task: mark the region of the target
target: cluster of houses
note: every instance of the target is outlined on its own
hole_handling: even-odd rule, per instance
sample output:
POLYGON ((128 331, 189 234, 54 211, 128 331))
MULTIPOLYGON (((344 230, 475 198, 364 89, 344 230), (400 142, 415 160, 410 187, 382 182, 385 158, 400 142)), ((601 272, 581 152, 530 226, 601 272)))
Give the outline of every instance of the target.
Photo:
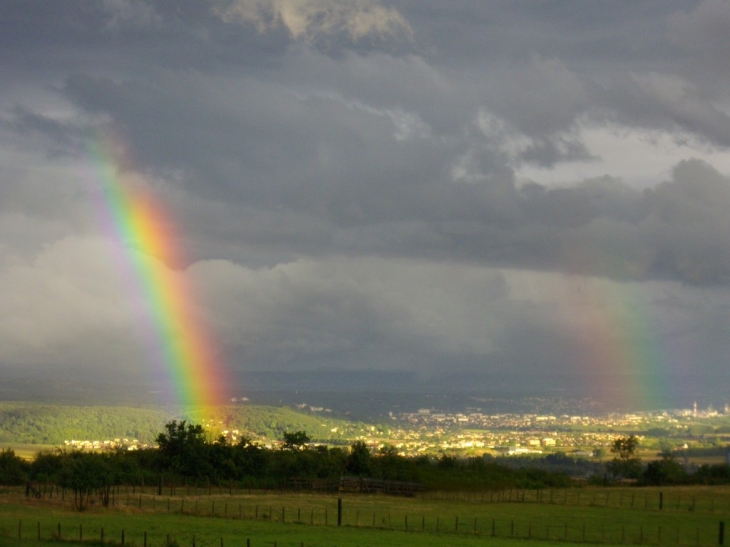
POLYGON ((150 446, 135 439, 117 438, 112 440, 65 440, 64 445, 69 448, 77 450, 100 451, 107 451, 126 450, 130 451, 147 448, 150 446))

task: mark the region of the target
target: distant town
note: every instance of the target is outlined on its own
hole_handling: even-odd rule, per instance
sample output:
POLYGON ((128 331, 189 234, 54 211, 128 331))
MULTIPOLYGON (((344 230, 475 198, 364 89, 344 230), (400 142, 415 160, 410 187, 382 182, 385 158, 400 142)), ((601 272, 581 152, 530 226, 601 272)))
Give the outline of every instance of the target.
POLYGON ((502 455, 525 454, 540 454, 544 452, 566 452, 578 457, 601 457, 616 437, 631 433, 649 441, 648 447, 658 447, 657 439, 676 439, 671 448, 677 450, 690 447, 688 443, 704 445, 730 440, 730 412, 726 406, 721 413, 713 409, 699 410, 695 407, 691 409, 630 413, 612 413, 594 416, 582 415, 521 414, 517 413, 497 414, 484 414, 477 408, 471 408, 459 413, 448 413, 422 408, 418 412, 392 414, 391 418, 397 427, 390 431, 391 438, 397 438, 396 448, 405 455, 413 455, 445 452, 468 453, 487 451, 502 455))
MULTIPOLYGON (((374 423, 335 421, 332 409, 315 404, 299 403, 293 410, 309 417, 318 417, 318 425, 328 431, 331 439, 317 439, 312 444, 342 445, 363 440, 374 452, 391 446, 401 455, 408 456, 448 454, 458 456, 488 455, 499 456, 538 455, 560 452, 579 458, 599 459, 606 457, 610 446, 617 437, 632 434, 640 439, 641 449, 655 454, 661 450, 679 451, 694 448, 712 448, 730 444, 730 410, 727 405, 720 412, 712 408, 700 409, 694 403, 693 408, 645 412, 588 414, 489 413, 478 407, 466 407, 460 411, 445 411, 434 408, 421 408, 414 412, 389 411, 386 419, 374 423)), ((229 443, 239 443, 242 438, 268 448, 280 447, 281 439, 240 428, 225 428, 222 423, 202 423, 215 436, 224 436, 229 443)), ((68 448, 86 450, 135 450, 150 446, 135 439, 117 438, 106 440, 66 440, 64 444, 68 448)))

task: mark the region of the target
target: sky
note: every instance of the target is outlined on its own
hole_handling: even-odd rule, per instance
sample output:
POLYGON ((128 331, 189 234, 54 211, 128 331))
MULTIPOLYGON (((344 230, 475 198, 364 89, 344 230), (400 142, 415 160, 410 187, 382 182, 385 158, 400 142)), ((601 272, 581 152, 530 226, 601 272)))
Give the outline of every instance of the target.
POLYGON ((419 381, 446 385, 453 376, 508 374, 526 386, 538 387, 545 378, 572 377, 594 395, 617 390, 636 403, 669 404, 673 396, 725 392, 730 380, 730 4, 728 0, 677 1, 281 0, 0 0, 0 369, 142 379, 173 376, 158 362, 148 294, 141 287, 140 274, 181 281, 189 321, 174 325, 168 336, 186 337, 202 330, 219 365, 245 389, 246 375, 257 371, 406 371, 419 381), (166 211, 158 226, 168 250, 145 243, 145 230, 126 235, 113 214, 112 189, 147 198, 166 211))

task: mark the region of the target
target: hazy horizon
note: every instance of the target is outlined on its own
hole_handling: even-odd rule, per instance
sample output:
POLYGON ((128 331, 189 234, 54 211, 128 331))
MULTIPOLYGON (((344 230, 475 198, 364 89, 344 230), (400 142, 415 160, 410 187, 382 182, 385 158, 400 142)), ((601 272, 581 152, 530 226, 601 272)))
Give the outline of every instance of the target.
POLYGON ((566 393, 617 400, 624 406, 662 408, 693 400, 722 404, 730 382, 730 34, 730 3, 722 0, 575 1, 377 0, 110 0, 4 0, 0 13, 0 278, 0 377, 58 378, 54 389, 80 384, 162 386, 182 402, 221 399, 256 388, 358 389, 459 391, 499 388, 503 393, 566 393))

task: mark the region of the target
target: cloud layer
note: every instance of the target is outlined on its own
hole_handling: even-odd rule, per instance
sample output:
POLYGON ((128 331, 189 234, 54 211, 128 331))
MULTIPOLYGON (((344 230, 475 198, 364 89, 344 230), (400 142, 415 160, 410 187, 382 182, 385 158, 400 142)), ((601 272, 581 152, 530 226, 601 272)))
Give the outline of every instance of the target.
POLYGON ((163 199, 178 220, 186 262, 177 266, 201 288, 203 310, 236 370, 329 368, 407 370, 428 376, 444 370, 623 373, 620 363, 592 354, 584 338, 598 337, 579 325, 595 325, 598 332, 640 311, 653 328, 610 327, 610 343, 665 348, 668 337, 680 343, 656 366, 660 373, 716 374, 730 353, 721 325, 726 321, 730 276, 730 104, 725 24, 730 12, 727 1, 547 3, 349 0, 183 0, 176 3, 128 0, 82 3, 60 0, 52 2, 8 1, 0 18, 2 94, 0 98, 0 277, 11 290, 0 296, 0 363, 107 370, 114 366, 141 375, 147 366, 129 297, 104 258, 109 248, 88 197, 96 168, 87 151, 93 135, 114 134, 127 159, 112 167, 163 199))

